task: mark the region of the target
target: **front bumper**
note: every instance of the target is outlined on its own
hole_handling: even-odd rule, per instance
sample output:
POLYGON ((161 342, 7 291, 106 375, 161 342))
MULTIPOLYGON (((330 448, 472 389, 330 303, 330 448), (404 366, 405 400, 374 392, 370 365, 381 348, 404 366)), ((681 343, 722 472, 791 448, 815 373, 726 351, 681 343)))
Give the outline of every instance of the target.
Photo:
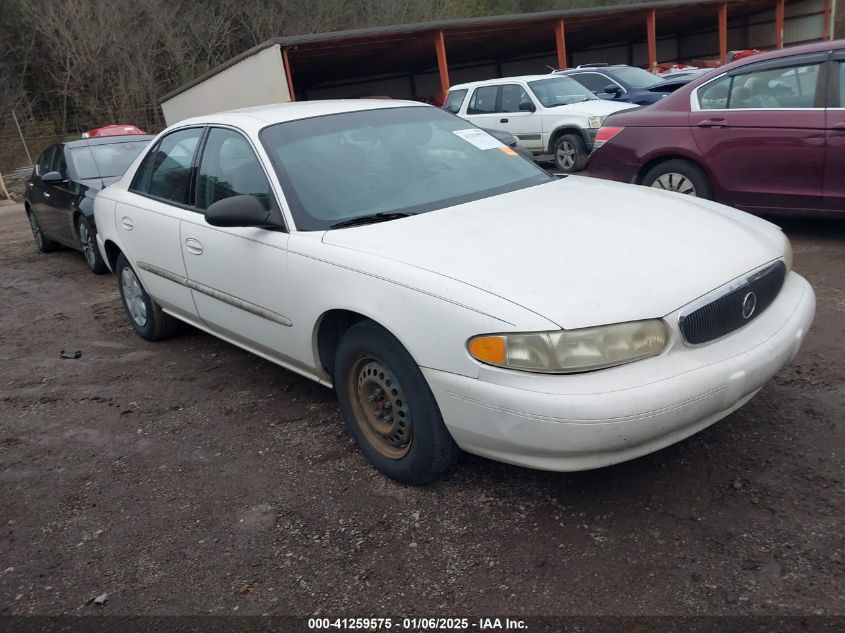
POLYGON ((522 373, 485 367, 476 379, 427 368, 423 370, 442 412, 446 424, 457 444, 464 450, 496 460, 544 470, 572 471, 602 467, 645 455, 679 441, 718 421, 750 400, 760 388, 795 356, 815 315, 815 295, 807 280, 790 272, 777 299, 756 320, 720 340, 695 348, 684 345, 678 332, 676 314, 666 318, 674 334, 669 350, 659 357, 606 370, 569 376, 553 376, 522 373))

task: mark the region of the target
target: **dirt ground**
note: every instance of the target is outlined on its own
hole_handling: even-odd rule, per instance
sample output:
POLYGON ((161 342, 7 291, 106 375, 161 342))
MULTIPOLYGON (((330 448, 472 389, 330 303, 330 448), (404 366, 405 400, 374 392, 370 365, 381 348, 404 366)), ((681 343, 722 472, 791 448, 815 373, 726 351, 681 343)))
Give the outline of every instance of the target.
POLYGON ((845 221, 781 221, 795 246, 795 268, 810 279, 819 297, 817 318, 798 358, 742 409, 695 437, 650 456, 603 470, 568 474, 538 472, 467 456, 455 474, 432 486, 415 489, 392 483, 369 467, 346 434, 332 392, 212 337, 191 329, 168 341, 150 344, 135 336, 121 308, 114 278, 89 274, 81 254, 67 250, 48 255, 37 253, 20 204, 0 209, 0 614, 326 614, 330 615, 651 614, 845 614, 845 466, 845 221), (77 360, 61 359, 60 351, 82 351, 77 360))

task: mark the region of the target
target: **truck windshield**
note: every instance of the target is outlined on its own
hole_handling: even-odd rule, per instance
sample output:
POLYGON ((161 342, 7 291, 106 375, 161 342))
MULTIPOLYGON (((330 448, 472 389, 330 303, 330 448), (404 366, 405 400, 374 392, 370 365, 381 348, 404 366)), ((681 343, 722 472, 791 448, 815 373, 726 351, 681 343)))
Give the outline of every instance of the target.
POLYGON ((599 99, 591 91, 573 79, 566 77, 556 77, 529 82, 528 84, 534 94, 544 107, 550 108, 599 99))
POLYGON ((334 227, 355 225, 355 218, 385 221, 406 215, 432 211, 551 181, 550 175, 485 132, 454 116, 436 108, 423 106, 384 108, 320 116, 271 125, 261 131, 260 138, 272 161, 299 230, 322 230, 334 227))
POLYGON ((661 83, 665 80, 652 73, 640 68, 634 67, 614 68, 614 74, 622 81, 634 88, 648 88, 661 83))

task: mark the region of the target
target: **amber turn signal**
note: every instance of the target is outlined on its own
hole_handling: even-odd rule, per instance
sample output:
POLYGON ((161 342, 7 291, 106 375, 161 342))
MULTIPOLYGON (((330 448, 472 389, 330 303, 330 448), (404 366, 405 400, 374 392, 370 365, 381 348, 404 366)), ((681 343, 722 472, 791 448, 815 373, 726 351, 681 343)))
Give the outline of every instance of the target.
POLYGON ((469 341, 468 348, 469 353, 476 359, 482 362, 498 365, 503 365, 506 361, 506 354, 505 339, 500 336, 487 336, 474 338, 469 341))

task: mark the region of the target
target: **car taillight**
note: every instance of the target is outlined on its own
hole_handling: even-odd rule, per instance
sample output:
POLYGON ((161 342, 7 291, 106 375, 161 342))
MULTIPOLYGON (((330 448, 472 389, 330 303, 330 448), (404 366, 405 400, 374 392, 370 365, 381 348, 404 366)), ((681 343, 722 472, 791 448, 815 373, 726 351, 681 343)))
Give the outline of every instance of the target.
POLYGON ((596 134, 594 142, 594 148, 598 148, 610 140, 625 128, 621 127, 601 127, 596 134))

